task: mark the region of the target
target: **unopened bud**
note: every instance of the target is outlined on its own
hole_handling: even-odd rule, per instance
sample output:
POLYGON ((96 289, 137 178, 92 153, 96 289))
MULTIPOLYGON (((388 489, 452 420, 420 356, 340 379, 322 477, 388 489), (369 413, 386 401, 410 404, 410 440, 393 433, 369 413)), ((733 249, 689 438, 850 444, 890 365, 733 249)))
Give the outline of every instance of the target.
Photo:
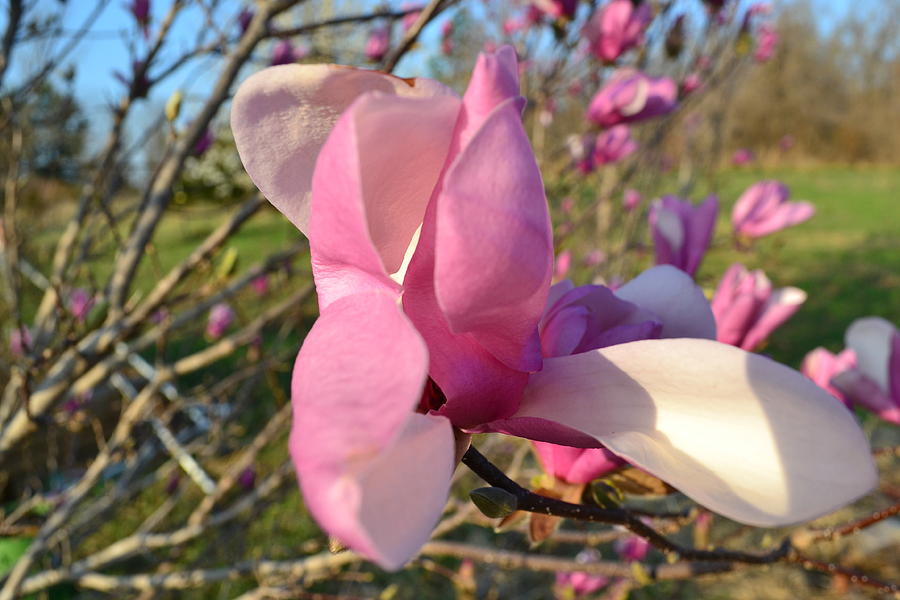
POLYGON ((492 518, 500 518, 508 516, 517 510, 517 498, 511 493, 501 488, 495 487, 486 487, 474 490, 470 492, 470 497, 478 509, 486 516, 492 518))
POLYGON ((166 102, 165 109, 165 114, 166 118, 170 123, 175 121, 178 117, 180 113, 183 97, 183 93, 179 90, 175 90, 166 102))

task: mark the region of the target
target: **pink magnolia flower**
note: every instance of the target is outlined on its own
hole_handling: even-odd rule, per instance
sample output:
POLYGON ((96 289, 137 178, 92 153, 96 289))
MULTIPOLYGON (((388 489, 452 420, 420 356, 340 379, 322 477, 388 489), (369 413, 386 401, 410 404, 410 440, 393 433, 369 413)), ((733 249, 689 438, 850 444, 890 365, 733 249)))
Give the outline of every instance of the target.
POLYGON ((807 294, 798 288, 790 287, 773 289, 771 283, 762 270, 757 269, 750 273, 742 264, 734 263, 725 273, 716 291, 711 303, 717 326, 717 340, 750 351, 757 349, 768 337, 772 332, 793 316, 807 298, 807 294))
POLYGON ((573 210, 575 206, 575 199, 570 196, 562 199, 560 204, 560 208, 564 214, 570 214, 573 210))
POLYGON ((617 540, 614 544, 614 548, 617 554, 624 560, 628 562, 634 562, 643 560, 649 552, 650 544, 647 540, 638 536, 630 536, 617 540))
POLYGON ((250 282, 251 287, 257 296, 261 297, 265 296, 268 292, 269 288, 268 276, 265 274, 261 274, 250 282))
POLYGON ((233 322, 235 317, 233 309, 226 302, 220 302, 212 307, 209 314, 206 330, 207 336, 214 340, 222 337, 233 322))
POLYGON ((627 189, 624 193, 622 202, 623 208, 627 211, 632 211, 638 207, 642 199, 641 195, 636 189, 627 189))
POLYGON ((777 31, 771 25, 764 23, 757 28, 756 37, 756 48, 754 52, 754 59, 758 62, 765 62, 773 57, 779 38, 777 31))
POLYGON ((803 222, 812 217, 816 210, 810 202, 789 202, 790 191, 788 187, 780 182, 772 180, 764 180, 751 185, 739 198, 733 207, 731 220, 735 234, 752 238, 761 237, 803 222))
POLYGON ((20 328, 16 328, 11 331, 9 341, 10 352, 15 356, 22 356, 33 347, 33 342, 34 342, 32 334, 28 327, 23 326, 20 328))
POLYGON ((381 61, 389 49, 390 43, 390 25, 384 24, 373 28, 370 32, 365 45, 364 52, 367 59, 373 62, 381 61))
POLYGON ((88 315, 95 302, 94 297, 88 291, 81 288, 74 288, 70 293, 67 300, 67 308, 77 322, 83 323, 88 315))
POLYGON ((686 75, 681 84, 681 90, 683 95, 687 95, 692 93, 699 89, 702 85, 702 80, 701 76, 698 72, 694 71, 686 75))
POLYGON ((150 19, 150 0, 133 0, 128 6, 129 10, 141 29, 145 37, 148 35, 148 30, 150 19))
POLYGON ((631 137, 630 128, 626 125, 617 125, 604 131, 597 136, 593 153, 593 165, 598 166, 614 163, 626 158, 635 152, 638 147, 637 142, 631 137))
POLYGON ((541 442, 532 442, 545 472, 562 481, 573 484, 582 484, 589 483, 622 466, 627 463, 605 448, 578 448, 541 442))
POLYGON ((592 99, 587 112, 587 119, 603 127, 609 127, 621 123, 628 123, 666 114, 672 111, 677 103, 677 85, 668 77, 652 78, 631 69, 621 69, 613 75, 611 79, 592 99))
POLYGON ((589 50, 602 61, 611 63, 626 51, 643 43, 644 31, 653 19, 650 2, 642 2, 636 6, 631 0, 611 0, 596 11, 586 25, 583 32, 589 43, 589 50))
POLYGON ((413 12, 408 13, 401 19, 402 30, 405 32, 409 30, 417 21, 421 14, 421 5, 411 4, 407 3, 402 5, 401 8, 409 10, 410 9, 420 9, 413 12))
POLYGON ((211 128, 206 128, 194 145, 192 149, 192 155, 199 158, 203 156, 209 148, 211 148, 215 140, 214 134, 211 128))
POLYGON ((597 266, 606 260, 606 254, 603 250, 599 249, 594 249, 585 256, 584 263, 586 266, 591 267, 597 266))
POLYGON ((565 278, 565 277, 569 270, 571 265, 571 253, 569 250, 565 250, 560 252, 555 262, 554 274, 554 278, 558 280, 565 278))
MULTIPOLYGON (((594 575, 580 571, 575 572, 557 573, 554 588, 556 598, 563 600, 569 600, 585 598, 609 584, 610 580, 604 576, 594 575)), ((594 550, 590 549, 577 553, 576 562, 584 564, 599 561, 600 555, 594 550)))
POLYGON ((574 17, 578 4, 578 0, 532 0, 532 5, 545 15, 557 20, 570 20, 574 17))
POLYGON ((238 24, 241 35, 245 34, 254 16, 254 12, 251 8, 244 7, 238 15, 238 24))
POLYGON ((732 164, 735 166, 744 166, 750 164, 755 161, 755 155, 750 149, 744 148, 736 150, 732 156, 732 164))
POLYGON ((818 385, 846 404, 850 407, 850 403, 843 392, 831 384, 831 380, 839 374, 856 367, 856 356, 854 351, 849 348, 835 355, 821 346, 806 354, 801 366, 801 372, 812 380, 818 385))
POLYGON ((618 297, 655 314, 682 339, 638 340, 566 356, 543 357, 539 323, 551 297, 553 261, 550 222, 540 174, 523 128, 515 52, 506 46, 493 55, 481 55, 462 99, 437 82, 327 65, 286 65, 255 74, 240 87, 232 105, 232 123, 241 160, 264 195, 308 236, 321 314, 299 351, 292 381, 293 422, 290 449, 308 509, 326 531, 387 569, 397 569, 418 552, 443 510, 456 460, 455 430, 506 433, 544 442, 581 447, 603 447, 728 517, 757 525, 798 522, 829 511, 866 492, 876 479, 866 440, 851 416, 834 398, 800 374, 767 359, 706 339, 683 339, 711 329, 712 315, 700 289, 673 268, 650 270, 619 290, 618 297))
POLYGON ((453 39, 454 23, 452 20, 446 20, 441 27, 441 50, 444 55, 450 55, 454 47, 453 39))
POLYGON ((659 265, 664 264, 673 265, 693 276, 702 261, 711 241, 718 211, 718 199, 712 194, 700 205, 693 205, 687 200, 669 195, 655 201, 651 207, 649 215, 649 222, 654 243, 655 262, 659 265))
POLYGON ((832 377, 832 385, 846 395, 847 399, 870 410, 884 420, 896 424, 900 424, 900 332, 891 322, 879 317, 867 317, 855 320, 845 333, 845 344, 855 353, 857 360, 857 368, 844 371, 832 377))
POLYGON ((595 166, 594 161, 594 151, 596 144, 596 135, 590 133, 586 133, 581 135, 573 134, 567 137, 567 146, 575 167, 577 171, 585 175, 589 174, 594 171, 595 166))
POLYGON ((274 45, 270 62, 270 65, 274 66, 292 63, 298 60, 294 47, 290 40, 284 39, 274 45))

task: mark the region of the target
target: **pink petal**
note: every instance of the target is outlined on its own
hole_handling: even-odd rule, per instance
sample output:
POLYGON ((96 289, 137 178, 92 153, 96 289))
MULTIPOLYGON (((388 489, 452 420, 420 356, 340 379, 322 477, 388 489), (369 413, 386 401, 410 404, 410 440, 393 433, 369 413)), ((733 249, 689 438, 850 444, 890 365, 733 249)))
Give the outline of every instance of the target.
POLYGON ((540 173, 521 123, 516 99, 508 99, 496 108, 447 171, 442 192, 437 199, 437 227, 435 241, 435 287, 438 300, 453 333, 469 333, 500 361, 513 369, 531 371, 540 368, 540 353, 536 327, 545 304, 553 267, 553 254, 549 214, 540 173))
POLYGON ((867 440, 851 415, 837 400, 802 375, 767 358, 708 340, 669 339, 640 341, 570 356, 545 359, 543 371, 532 375, 518 413, 498 425, 512 433, 534 434, 540 421, 558 423, 558 429, 544 430, 541 440, 550 441, 567 431, 578 430, 592 437, 629 462, 666 481, 701 504, 732 519, 757 526, 776 526, 805 521, 826 514, 865 494, 878 481, 867 440))
POLYGON ((451 96, 417 99, 381 94, 364 94, 345 111, 321 150, 313 178, 312 213, 309 235, 314 272, 321 308, 345 295, 373 285, 397 288, 387 275, 399 270, 415 233, 422 223, 427 204, 442 169, 459 109, 459 101, 451 96))
POLYGON ((458 127, 459 133, 456 151, 465 147, 499 105, 512 98, 516 99, 515 104, 520 112, 524 104, 520 97, 517 59, 515 50, 510 45, 504 45, 494 53, 484 52, 479 55, 463 99, 463 109, 458 127))
POLYGON ((755 349, 766 340, 771 333, 789 319, 797 311, 807 298, 806 292, 794 287, 786 287, 774 291, 762 309, 761 313, 757 316, 755 322, 744 337, 741 347, 746 350, 750 351, 755 349))
POLYGON ((668 265, 660 265, 647 270, 615 291, 617 297, 634 304, 656 315, 663 324, 661 336, 665 338, 685 337, 715 339, 716 335, 716 321, 701 288, 695 284, 691 277, 679 269, 668 265))
POLYGON ((388 569, 397 569, 413 556, 428 537, 445 504, 454 463, 454 444, 450 423, 444 418, 414 414, 424 387, 428 357, 424 343, 389 293, 372 292, 342 298, 328 307, 310 331, 297 358, 292 383, 294 413, 290 447, 307 507, 324 529, 350 547, 388 569))
POLYGON ((403 79, 383 73, 333 65, 300 65, 292 64, 262 70, 245 80, 237 91, 232 106, 231 121, 237 147, 242 161, 250 176, 265 196, 305 234, 308 228, 311 181, 317 155, 341 113, 361 94, 372 90, 401 96, 427 98, 454 94, 439 82, 426 79, 403 79))

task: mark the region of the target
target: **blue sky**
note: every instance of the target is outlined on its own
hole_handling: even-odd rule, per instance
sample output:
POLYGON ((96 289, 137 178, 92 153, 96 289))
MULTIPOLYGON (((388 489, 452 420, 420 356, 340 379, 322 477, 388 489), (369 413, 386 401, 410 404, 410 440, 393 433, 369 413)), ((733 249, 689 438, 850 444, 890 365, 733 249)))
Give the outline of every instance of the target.
MULTIPOLYGON (((137 34, 133 18, 127 9, 127 0, 111 0, 91 29, 89 36, 64 60, 75 67, 75 91, 84 109, 92 119, 92 139, 101 137, 110 113, 106 108, 121 96, 123 86, 111 75, 116 71, 127 73, 130 68, 131 56, 128 46, 136 44, 139 54, 145 41, 137 34)), ((187 98, 183 114, 189 115, 193 101, 202 95, 215 79, 218 62, 214 59, 197 62, 177 73, 155 89, 149 101, 138 107, 137 121, 143 121, 142 116, 158 115, 162 105, 175 89, 183 89, 187 98)), ((174 26, 170 43, 161 58, 173 57, 190 47, 197 33, 197 26, 204 21, 199 8, 193 7, 185 10, 174 26)), ((812 0, 824 31, 852 10, 872 10, 880 0, 812 0)), ((45 60, 47 49, 33 44, 17 49, 10 76, 12 81, 26 69, 45 60)), ((63 25, 68 32, 79 28, 97 4, 94 0, 67 0, 63 25)), ((227 31, 236 31, 235 17, 246 3, 240 0, 222 0, 215 19, 219 27, 227 31)), ((152 0, 152 22, 158 25, 169 5, 169 1, 152 0)), ((55 0, 40 0, 40 10, 57 10, 60 4, 55 0)), ((5 26, 6 2, 0 0, 0 27, 5 26)), ((437 27, 432 26, 429 37, 435 37, 437 27)), ((364 0, 359 6, 374 5, 370 0, 364 0)))

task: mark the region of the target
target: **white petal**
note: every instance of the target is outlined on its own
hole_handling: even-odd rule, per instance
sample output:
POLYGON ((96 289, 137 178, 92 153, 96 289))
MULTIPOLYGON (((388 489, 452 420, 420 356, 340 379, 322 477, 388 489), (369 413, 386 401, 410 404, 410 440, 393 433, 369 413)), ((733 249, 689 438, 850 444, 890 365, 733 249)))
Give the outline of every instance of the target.
POLYGON ((540 417, 589 434, 616 453, 667 482, 710 509, 735 520, 758 526, 778 526, 804 521, 830 512, 865 494, 878 481, 867 440, 851 415, 837 400, 797 372, 768 359, 718 342, 703 340, 672 339, 639 341, 571 356, 545 359, 543 370, 532 376, 519 412, 512 417, 540 417))
POLYGON ((716 339, 716 322, 709 303, 700 287, 696 285, 691 277, 684 272, 670 265, 660 265, 647 270, 614 292, 617 296, 655 314, 663 323, 662 338, 687 337, 716 339))
POLYGON ((879 317, 865 317, 854 321, 848 329, 845 335, 845 344, 856 352, 858 368, 877 383, 886 392, 889 388, 889 363, 891 347, 891 338, 896 328, 888 321, 879 317))

